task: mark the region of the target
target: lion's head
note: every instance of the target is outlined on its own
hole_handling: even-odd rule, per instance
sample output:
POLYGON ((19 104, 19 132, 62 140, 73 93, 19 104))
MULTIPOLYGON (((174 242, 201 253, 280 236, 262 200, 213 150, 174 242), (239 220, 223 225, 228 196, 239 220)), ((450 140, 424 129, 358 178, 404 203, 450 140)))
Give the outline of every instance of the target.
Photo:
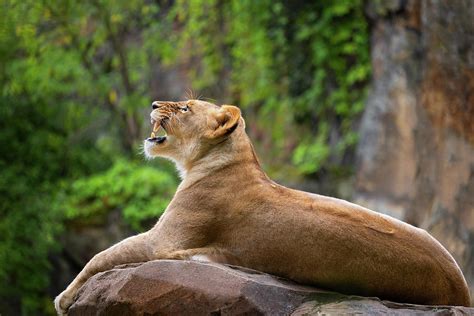
POLYGON ((171 159, 181 166, 185 167, 189 164, 203 157, 215 147, 225 142, 229 137, 240 125, 244 129, 244 122, 241 117, 241 113, 238 107, 227 105, 218 106, 208 102, 197 100, 190 100, 179 102, 157 101, 152 103, 151 122, 153 126, 152 136, 144 141, 144 150, 145 154, 148 158, 163 157, 171 159))

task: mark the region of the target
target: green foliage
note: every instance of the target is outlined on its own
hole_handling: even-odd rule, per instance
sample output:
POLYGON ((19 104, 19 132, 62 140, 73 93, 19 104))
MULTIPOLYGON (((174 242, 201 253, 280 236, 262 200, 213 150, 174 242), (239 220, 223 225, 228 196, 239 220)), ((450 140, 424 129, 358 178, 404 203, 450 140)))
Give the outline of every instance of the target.
POLYGON ((329 3, 320 4, 315 10, 307 10, 296 19, 295 45, 307 47, 309 59, 304 61, 301 55, 300 68, 309 70, 299 72, 292 88, 298 95, 295 99, 295 104, 297 120, 315 125, 316 139, 314 143, 300 143, 296 149, 293 161, 303 168, 304 173, 317 171, 319 166, 311 160, 326 160, 332 151, 334 155, 342 156, 347 149, 351 149, 355 145, 356 137, 352 124, 354 120, 362 110, 366 91, 364 84, 367 80, 370 73, 367 24, 363 16, 362 1, 334 1, 329 3), (329 137, 330 132, 336 133, 338 141, 336 145, 330 148, 329 137), (306 168, 312 164, 314 168, 306 168))
POLYGON ((176 39, 175 50, 182 52, 181 56, 189 63, 199 57, 200 63, 189 70, 194 85, 197 90, 215 84, 219 79, 219 73, 223 67, 223 62, 219 54, 213 53, 220 50, 222 45, 222 37, 216 37, 215 32, 219 22, 218 1, 214 0, 206 1, 193 0, 189 1, 183 0, 178 0, 168 16, 171 21, 175 20, 186 25, 176 39))
MULTIPOLYGON (((287 148, 295 148, 289 154, 301 174, 312 174, 332 164, 340 164, 344 156, 352 151, 357 140, 353 125, 363 107, 366 90, 365 85, 370 74, 367 23, 363 15, 363 2, 346 0, 302 2, 236 0, 232 1, 214 1, 195 0, 191 1, 177 1, 172 12, 178 16, 181 26, 176 56, 188 60, 199 61, 192 76, 197 87, 211 92, 222 85, 223 77, 230 79, 227 89, 237 103, 256 116, 251 123, 272 132, 272 140, 277 151, 287 148), (295 124, 300 127, 294 133, 295 124)), ((284 161, 287 156, 278 154, 284 161)))
POLYGON ((58 247, 56 237, 62 230, 62 211, 54 204, 58 181, 78 173, 92 172, 106 162, 106 157, 96 158, 101 154, 88 145, 88 141, 84 139, 82 145, 71 144, 67 136, 68 132, 61 122, 63 118, 69 115, 69 109, 65 107, 51 114, 50 107, 39 101, 32 102, 21 95, 14 99, 2 96, 0 100, 0 125, 9 127, 0 131, 0 147, 2 151, 0 162, 2 173, 0 180, 0 261, 0 311, 6 311, 21 305, 24 314, 38 314, 42 308, 41 303, 45 288, 49 285, 48 272, 51 267, 48 261, 48 254, 58 247))
POLYGON ((66 192, 85 194, 81 189, 85 183, 99 187, 101 174, 110 181, 115 172, 123 172, 128 179, 119 178, 112 182, 125 200, 135 204, 124 209, 124 217, 138 229, 143 219, 162 210, 164 201, 153 195, 174 190, 174 182, 167 176, 151 168, 141 169, 134 163, 127 164, 126 160, 137 151, 136 142, 140 132, 141 121, 138 117, 138 108, 148 103, 149 93, 146 88, 150 75, 148 64, 149 51, 141 49, 138 43, 124 41, 126 37, 155 23, 156 5, 135 1, 23 1, 7 0, 0 4, 0 144, 1 151, 0 164, 2 171, 0 181, 0 314, 42 315, 52 313, 52 298, 47 292, 51 267, 48 256, 59 249, 58 236, 63 230, 63 223, 72 216, 74 198, 64 200, 66 192), (134 195, 128 195, 135 185, 138 189, 146 171, 156 176, 134 195), (116 157, 121 157, 110 171, 103 173, 116 157), (139 212, 148 197, 152 203, 144 208, 145 213, 139 212), (159 189, 152 191, 159 184, 159 189))
POLYGON ((144 231, 143 222, 149 219, 156 220, 166 208, 177 186, 176 179, 168 172, 149 166, 144 166, 142 162, 138 163, 126 160, 117 160, 111 168, 104 172, 77 180, 65 191, 65 201, 61 201, 67 217, 71 219, 79 219, 83 221, 92 220, 116 208, 121 209, 124 218, 136 231, 144 231))

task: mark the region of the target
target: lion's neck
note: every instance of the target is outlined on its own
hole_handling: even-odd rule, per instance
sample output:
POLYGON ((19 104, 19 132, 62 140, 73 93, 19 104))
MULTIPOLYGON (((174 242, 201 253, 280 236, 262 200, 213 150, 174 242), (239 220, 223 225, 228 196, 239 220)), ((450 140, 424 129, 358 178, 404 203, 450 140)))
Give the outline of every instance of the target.
POLYGON ((246 134, 242 133, 241 135, 236 135, 235 139, 211 151, 203 157, 188 165, 181 165, 177 164, 182 180, 178 190, 189 187, 203 179, 210 177, 219 172, 225 172, 230 173, 234 172, 245 173, 248 178, 255 177, 268 178, 261 168, 258 160, 252 145, 246 134))

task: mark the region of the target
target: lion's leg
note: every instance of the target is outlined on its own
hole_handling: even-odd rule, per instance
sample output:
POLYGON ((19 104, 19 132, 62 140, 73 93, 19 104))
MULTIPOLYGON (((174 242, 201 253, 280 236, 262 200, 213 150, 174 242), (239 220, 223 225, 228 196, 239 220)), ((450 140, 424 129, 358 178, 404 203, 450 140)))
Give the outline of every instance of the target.
POLYGON ((221 263, 224 264, 239 265, 241 264, 240 260, 232 252, 216 247, 203 247, 201 248, 196 248, 184 250, 176 251, 171 253, 168 258, 171 259, 190 260, 221 263))
POLYGON ((147 243, 148 233, 144 233, 126 239, 103 251, 94 256, 86 265, 83 269, 65 290, 55 298, 55 307, 59 315, 63 315, 67 314, 67 311, 74 301, 74 297, 81 286, 91 277, 97 273, 111 269, 115 266, 122 264, 148 261, 153 259, 153 252, 149 244, 147 243))

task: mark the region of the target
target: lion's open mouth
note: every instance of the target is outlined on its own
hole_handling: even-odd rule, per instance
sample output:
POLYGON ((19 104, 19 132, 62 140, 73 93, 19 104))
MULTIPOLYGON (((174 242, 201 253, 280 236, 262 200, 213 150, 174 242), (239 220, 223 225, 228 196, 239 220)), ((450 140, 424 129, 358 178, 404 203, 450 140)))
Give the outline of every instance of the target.
POLYGON ((158 121, 153 119, 151 119, 151 123, 153 126, 153 128, 150 136, 151 137, 146 140, 160 144, 164 142, 165 141, 167 137, 166 130, 163 123, 164 123, 165 119, 159 120, 158 121), (163 135, 158 135, 158 131, 159 133, 161 129, 163 135))

